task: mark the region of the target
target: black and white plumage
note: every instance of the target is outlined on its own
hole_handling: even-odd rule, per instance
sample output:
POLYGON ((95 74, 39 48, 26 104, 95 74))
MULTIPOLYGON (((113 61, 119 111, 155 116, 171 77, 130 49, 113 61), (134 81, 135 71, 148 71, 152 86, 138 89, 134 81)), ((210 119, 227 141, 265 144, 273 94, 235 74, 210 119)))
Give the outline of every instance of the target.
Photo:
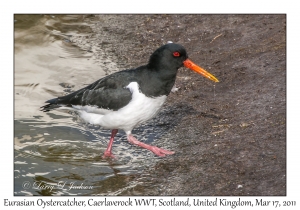
POLYGON ((84 88, 76 91, 68 95, 52 99, 46 101, 47 105, 41 107, 43 111, 47 112, 54 108, 67 109, 71 109, 77 111, 82 119, 88 123, 100 125, 102 128, 112 129, 112 135, 107 149, 104 154, 104 157, 113 157, 111 151, 114 138, 119 128, 124 130, 127 135, 128 141, 132 143, 150 150, 158 156, 162 156, 175 153, 170 151, 166 150, 140 142, 132 136, 131 132, 134 127, 154 117, 159 111, 170 92, 175 82, 177 72, 180 67, 185 66, 218 83, 216 78, 189 60, 185 48, 178 44, 169 43, 158 48, 151 56, 147 65, 144 65, 134 69, 120 71, 100 79, 84 88))

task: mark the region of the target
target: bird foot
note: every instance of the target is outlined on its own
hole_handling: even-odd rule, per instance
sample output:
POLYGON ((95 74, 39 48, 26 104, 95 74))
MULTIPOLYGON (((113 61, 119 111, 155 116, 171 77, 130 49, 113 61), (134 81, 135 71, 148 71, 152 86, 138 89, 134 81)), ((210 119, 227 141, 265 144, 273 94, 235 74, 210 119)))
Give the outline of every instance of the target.
POLYGON ((108 158, 115 158, 115 156, 109 151, 105 151, 102 157, 103 159, 108 158))
POLYGON ((139 141, 134 137, 130 134, 128 135, 127 136, 129 142, 138 146, 142 147, 151 151, 158 156, 163 157, 167 155, 170 155, 175 153, 175 152, 167 150, 154 146, 149 145, 139 141))
POLYGON ((176 152, 167 150, 154 146, 150 146, 148 149, 158 156, 163 157, 167 155, 171 155, 175 153, 176 152))

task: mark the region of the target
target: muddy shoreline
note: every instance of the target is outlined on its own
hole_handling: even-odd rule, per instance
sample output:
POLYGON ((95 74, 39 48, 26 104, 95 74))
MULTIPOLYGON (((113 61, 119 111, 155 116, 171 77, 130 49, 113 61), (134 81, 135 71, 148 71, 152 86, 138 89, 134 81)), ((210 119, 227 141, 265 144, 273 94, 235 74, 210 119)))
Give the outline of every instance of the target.
MULTIPOLYGON (((104 54, 97 49, 103 49, 105 55, 115 62, 120 70, 138 66, 147 62, 149 56, 156 48, 169 41, 181 44, 186 48, 190 59, 209 71, 219 79, 220 83, 216 84, 182 67, 178 73, 176 82, 177 92, 170 94, 165 105, 166 111, 159 114, 160 120, 160 126, 168 126, 169 131, 166 137, 177 145, 173 150, 177 153, 160 160, 156 166, 138 175, 132 175, 129 180, 142 182, 144 190, 143 195, 246 195, 286 195, 286 15, 97 15, 89 17, 95 23, 92 27, 93 36, 84 37, 85 41, 80 43, 72 41, 76 44, 92 53, 95 60, 104 54)), ((122 193, 126 195, 136 195, 137 186, 122 193)), ((112 73, 108 68, 107 73, 112 73)))

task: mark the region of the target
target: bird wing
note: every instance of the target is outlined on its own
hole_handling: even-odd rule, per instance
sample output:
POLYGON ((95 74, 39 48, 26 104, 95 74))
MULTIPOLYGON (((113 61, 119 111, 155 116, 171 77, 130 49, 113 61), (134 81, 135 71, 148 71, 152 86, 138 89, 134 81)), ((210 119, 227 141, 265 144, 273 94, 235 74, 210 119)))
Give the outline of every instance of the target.
POLYGON ((84 105, 96 106, 99 108, 113 110, 117 110, 123 107, 129 103, 132 97, 130 90, 126 86, 131 82, 135 80, 134 77, 133 72, 129 70, 124 70, 126 71, 117 72, 101 79, 83 88, 65 96, 60 97, 52 99, 45 102, 49 104, 42 107, 42 111, 48 111, 55 108, 62 106, 70 106, 75 105, 86 106, 84 105))

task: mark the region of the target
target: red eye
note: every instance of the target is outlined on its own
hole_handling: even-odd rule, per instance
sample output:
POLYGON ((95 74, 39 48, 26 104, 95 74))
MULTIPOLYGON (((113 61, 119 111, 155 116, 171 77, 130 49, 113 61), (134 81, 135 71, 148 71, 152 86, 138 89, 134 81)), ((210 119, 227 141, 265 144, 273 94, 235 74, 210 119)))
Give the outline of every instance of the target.
POLYGON ((173 55, 175 57, 179 57, 180 55, 180 53, 178 52, 174 52, 173 55))

